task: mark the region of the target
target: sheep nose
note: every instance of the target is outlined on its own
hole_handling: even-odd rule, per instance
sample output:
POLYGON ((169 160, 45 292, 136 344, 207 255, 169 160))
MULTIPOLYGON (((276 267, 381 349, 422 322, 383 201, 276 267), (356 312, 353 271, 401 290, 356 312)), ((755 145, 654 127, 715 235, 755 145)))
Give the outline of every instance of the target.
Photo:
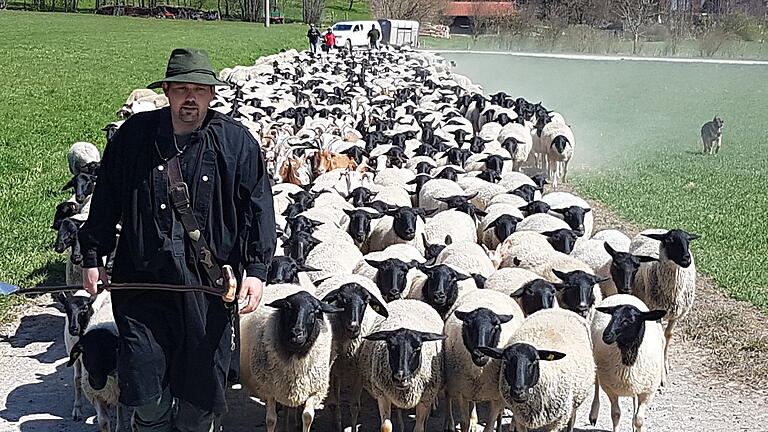
POLYGON ((406 372, 403 370, 398 370, 393 376, 393 378, 396 382, 401 383, 406 380, 406 372))
POLYGON ((353 321, 348 324, 347 329, 351 332, 355 332, 355 333, 360 331, 360 326, 359 322, 355 321, 353 321))

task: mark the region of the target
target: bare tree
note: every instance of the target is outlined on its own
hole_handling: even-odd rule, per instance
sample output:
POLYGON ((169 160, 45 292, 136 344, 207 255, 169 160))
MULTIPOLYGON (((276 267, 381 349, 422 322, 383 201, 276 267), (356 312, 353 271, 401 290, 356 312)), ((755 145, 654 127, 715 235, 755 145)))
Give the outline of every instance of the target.
POLYGON ((320 24, 324 12, 325 6, 325 0, 303 0, 303 23, 309 23, 320 24))
POLYGON ((430 21, 439 16, 449 0, 371 0, 370 6, 372 13, 375 17, 382 17, 390 19, 405 19, 423 21, 430 21))
POLYGON ((651 18, 658 14, 659 0, 613 0, 613 9, 617 16, 623 19, 627 28, 633 35, 633 54, 637 54, 640 36, 642 35, 641 29, 651 18))

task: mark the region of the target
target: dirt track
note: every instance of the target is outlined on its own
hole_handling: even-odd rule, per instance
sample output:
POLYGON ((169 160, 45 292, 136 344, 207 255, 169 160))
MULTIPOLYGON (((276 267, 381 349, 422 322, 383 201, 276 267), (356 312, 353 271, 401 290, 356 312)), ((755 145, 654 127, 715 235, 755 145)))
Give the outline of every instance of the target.
MULTIPOLYGON (((69 420, 72 403, 71 371, 65 367, 66 360, 62 336, 63 314, 44 298, 36 305, 28 308, 20 320, 3 328, 0 348, 0 431, 49 432, 94 431, 98 429, 90 417, 87 425, 69 420)), ((646 417, 646 423, 652 431, 764 431, 768 421, 768 394, 746 389, 741 385, 708 376, 708 370, 703 363, 707 358, 698 354, 699 350, 685 341, 674 345, 672 358, 673 368, 670 384, 658 394, 646 417)), ((230 397, 230 415, 224 420, 225 431, 264 431, 264 410, 261 405, 251 400, 241 391, 232 391, 230 397)), ((589 427, 587 420, 589 401, 580 408, 577 430, 611 430, 609 407, 604 397, 597 429, 589 427)), ((362 431, 376 430, 377 412, 370 400, 364 408, 362 431)), ((630 431, 631 401, 623 400, 622 431, 630 431)), ((329 416, 323 412, 318 416, 316 431, 330 431, 329 416)), ((440 414, 430 422, 429 432, 440 430, 440 414)))

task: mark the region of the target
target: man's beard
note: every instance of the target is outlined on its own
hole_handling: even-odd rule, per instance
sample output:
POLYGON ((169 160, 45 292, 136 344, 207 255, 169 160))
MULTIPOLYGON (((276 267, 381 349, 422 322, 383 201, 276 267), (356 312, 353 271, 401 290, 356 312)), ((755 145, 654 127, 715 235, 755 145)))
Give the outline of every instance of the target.
POLYGON ((200 115, 200 111, 198 107, 189 105, 190 106, 183 106, 179 111, 179 120, 186 123, 193 123, 199 120, 200 115), (190 108, 189 110, 186 108, 190 108))

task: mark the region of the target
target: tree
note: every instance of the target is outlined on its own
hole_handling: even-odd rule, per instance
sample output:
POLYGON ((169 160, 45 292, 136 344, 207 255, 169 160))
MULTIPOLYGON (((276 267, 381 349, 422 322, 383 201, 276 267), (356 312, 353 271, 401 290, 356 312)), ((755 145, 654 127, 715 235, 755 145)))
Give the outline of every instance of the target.
POLYGON ((325 4, 325 0, 303 0, 303 22, 309 24, 309 23, 320 24, 324 12, 325 4))
POLYGON ((638 51, 639 39, 642 34, 641 29, 651 18, 658 14, 659 0, 613 0, 613 9, 617 16, 624 20, 626 27, 633 35, 633 54, 637 54, 638 51))
POLYGON ((415 20, 424 22, 428 22, 439 17, 449 0, 371 0, 370 5, 372 13, 375 17, 382 17, 390 19, 398 19, 415 20))

